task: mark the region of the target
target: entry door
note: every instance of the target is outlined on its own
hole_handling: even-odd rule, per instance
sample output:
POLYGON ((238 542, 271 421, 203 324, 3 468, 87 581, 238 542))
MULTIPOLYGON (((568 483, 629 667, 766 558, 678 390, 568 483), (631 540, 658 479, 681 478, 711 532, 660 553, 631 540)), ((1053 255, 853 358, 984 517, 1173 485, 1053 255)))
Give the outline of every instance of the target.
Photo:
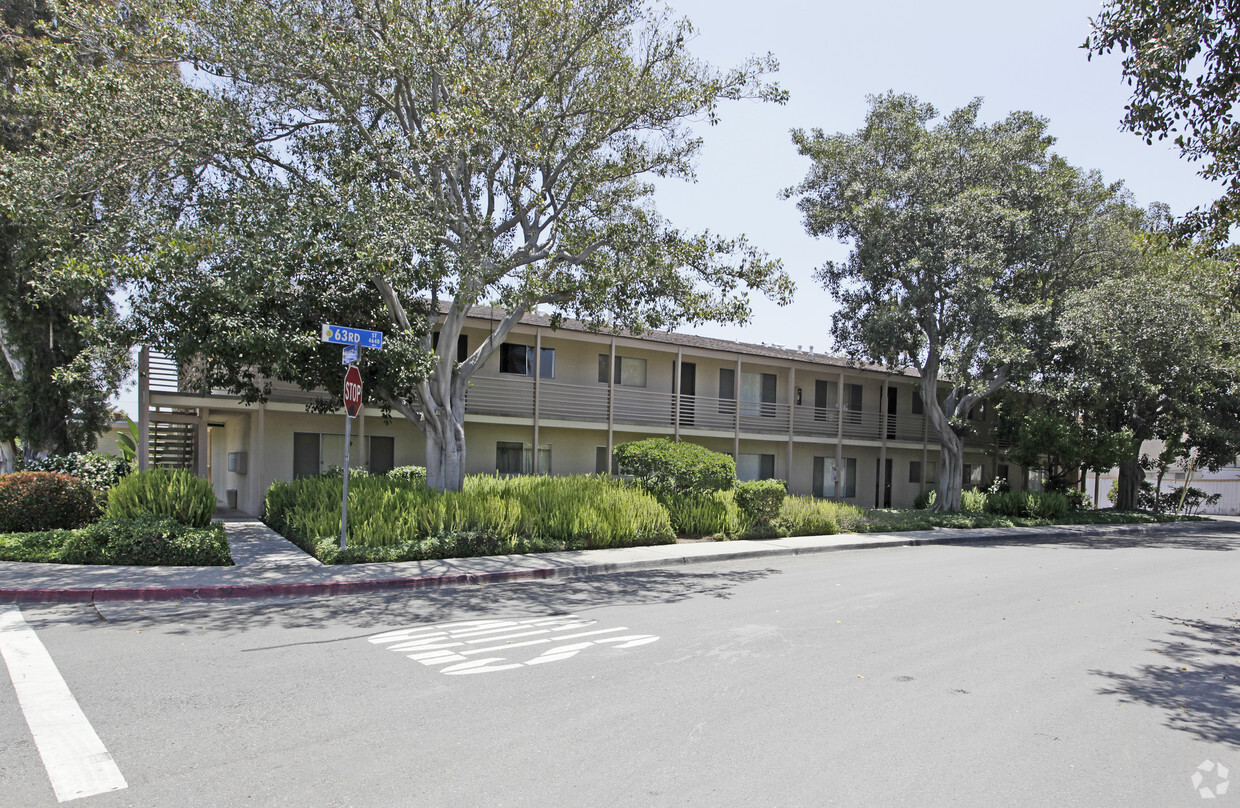
POLYGON ((892 507, 892 493, 893 459, 888 457, 884 462, 880 459, 876 459, 876 507, 887 508, 892 507))
POLYGON ((898 397, 898 388, 889 385, 887 392, 887 439, 896 439, 896 420, 898 397))
POLYGON ((680 397, 679 422, 681 426, 693 426, 695 413, 696 379, 696 364, 682 361, 680 375, 680 397))

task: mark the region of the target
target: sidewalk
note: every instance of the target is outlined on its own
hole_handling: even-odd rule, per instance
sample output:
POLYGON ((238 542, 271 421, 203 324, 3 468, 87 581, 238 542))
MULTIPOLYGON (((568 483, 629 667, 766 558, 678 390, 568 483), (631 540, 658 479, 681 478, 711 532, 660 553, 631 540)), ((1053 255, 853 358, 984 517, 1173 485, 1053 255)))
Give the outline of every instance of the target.
MULTIPOLYGON (((1128 525, 914 531, 890 534, 854 534, 762 540, 746 540, 414 562, 324 566, 254 519, 237 515, 223 515, 236 567, 129 567, 0 562, 0 602, 39 602, 148 601, 341 595, 377 591, 571 577, 730 560, 780 557, 847 550, 944 544, 987 544, 1044 541, 1101 544, 1116 540, 1185 542, 1200 541, 1220 532, 1240 533, 1240 519, 1222 517, 1210 522, 1128 525)), ((1219 537, 1218 549, 1226 546, 1219 537)))

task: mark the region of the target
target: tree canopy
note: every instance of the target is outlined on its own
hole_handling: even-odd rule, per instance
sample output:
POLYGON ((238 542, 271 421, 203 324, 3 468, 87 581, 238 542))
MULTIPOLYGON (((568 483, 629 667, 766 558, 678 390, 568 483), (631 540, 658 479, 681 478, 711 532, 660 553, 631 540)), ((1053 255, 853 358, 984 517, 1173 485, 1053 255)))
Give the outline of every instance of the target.
POLYGON ((1052 153, 1045 119, 1019 111, 994 124, 979 123, 980 99, 939 119, 938 110, 912 96, 890 93, 872 98, 864 125, 857 133, 792 132, 795 145, 814 162, 805 180, 784 193, 796 197, 810 235, 835 237, 854 246, 848 260, 823 264, 816 276, 841 304, 831 323, 836 344, 854 358, 918 369, 927 416, 942 446, 935 508, 960 509, 962 439, 970 410, 1000 389, 1025 379, 1045 361, 1066 290, 1103 272, 1116 259, 1116 229, 1133 215, 1121 188, 1074 168, 1052 153))
MULTIPOLYGON (((305 325, 346 297, 358 306, 354 324, 385 324, 399 353, 386 358, 367 351, 384 405, 402 413, 426 433, 428 481, 434 487, 459 488, 463 470, 465 384, 524 314, 540 304, 600 328, 640 330, 708 320, 744 321, 749 288, 786 300, 792 285, 780 267, 741 238, 683 233, 662 218, 651 201, 653 176, 689 178, 700 143, 687 126, 694 119, 713 120, 723 100, 749 98, 781 102, 784 93, 763 78, 776 64, 767 56, 722 72, 692 57, 686 47, 692 27, 641 0, 452 0, 426 4, 402 2, 170 0, 166 7, 184 33, 183 55, 250 131, 245 143, 221 156, 211 184, 195 194, 182 232, 168 241, 145 286, 148 329, 185 361, 208 350, 218 379, 237 390, 256 390, 253 374, 242 362, 260 353, 219 350, 240 335, 229 324, 261 308, 271 333, 309 350, 305 325), (454 349, 470 305, 496 302, 508 312, 490 336, 459 364, 454 349), (185 306, 205 302, 203 321, 178 333, 159 321, 170 277, 185 306), (240 300, 228 286, 269 291, 266 300, 240 300), (311 315, 313 295, 326 303, 311 315)), ((280 371, 310 387, 326 381, 290 362, 280 371)))
POLYGON ((1240 98, 1240 29, 1240 6, 1233 2, 1204 2, 1192 0, 1109 0, 1091 21, 1092 30, 1084 45, 1092 55, 1121 51, 1123 75, 1133 90, 1122 125, 1150 143, 1170 137, 1187 159, 1201 162, 1200 175, 1224 183, 1223 195, 1206 210, 1199 209, 1188 219, 1192 229, 1211 229, 1217 237, 1225 238, 1231 226, 1240 223, 1240 123, 1234 114, 1240 98))

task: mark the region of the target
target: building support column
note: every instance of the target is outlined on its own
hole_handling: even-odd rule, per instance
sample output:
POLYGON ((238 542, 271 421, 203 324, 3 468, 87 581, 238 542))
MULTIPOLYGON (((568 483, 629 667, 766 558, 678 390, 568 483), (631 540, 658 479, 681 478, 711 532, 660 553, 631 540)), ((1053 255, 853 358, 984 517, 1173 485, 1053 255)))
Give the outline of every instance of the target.
POLYGON ((678 443, 680 439, 681 385, 682 361, 682 348, 678 345, 675 363, 673 382, 673 416, 674 438, 678 443))
POLYGON ((533 446, 532 451, 532 469, 530 473, 539 474, 540 416, 540 390, 541 368, 541 329, 535 327, 535 347, 534 370, 532 431, 533 446))
POLYGON ((148 347, 143 345, 139 354, 138 377, 138 421, 139 431, 136 450, 137 469, 145 471, 149 468, 150 446, 150 356, 148 347))
POLYGON ((196 457, 196 475, 202 479, 210 479, 209 436, 209 428, 208 423, 210 410, 206 407, 200 407, 197 436, 196 457))
POLYGON ((843 410, 844 372, 840 371, 837 383, 837 440, 835 458, 835 478, 834 483, 836 500, 842 498, 842 490, 843 478, 845 471, 843 467, 843 410))
POLYGON ((614 334, 610 340, 608 371, 608 412, 607 435, 607 468, 609 473, 614 473, 613 453, 614 449, 614 414, 615 392, 615 374, 616 344, 614 334))
POLYGON ((889 382, 888 378, 884 377, 880 395, 880 410, 881 442, 878 475, 878 482, 875 507, 879 508, 883 507, 886 482, 885 475, 887 452, 888 430, 888 419, 892 416, 888 409, 888 390, 889 382))
POLYGON ((739 463, 740 423, 740 412, 741 408, 740 395, 742 367, 742 358, 738 353, 736 363, 734 385, 734 452, 733 454, 735 461, 739 463))
POLYGON ((788 429, 787 452, 786 481, 791 487, 793 474, 794 438, 794 431, 796 396, 795 365, 789 371, 788 406, 788 429))

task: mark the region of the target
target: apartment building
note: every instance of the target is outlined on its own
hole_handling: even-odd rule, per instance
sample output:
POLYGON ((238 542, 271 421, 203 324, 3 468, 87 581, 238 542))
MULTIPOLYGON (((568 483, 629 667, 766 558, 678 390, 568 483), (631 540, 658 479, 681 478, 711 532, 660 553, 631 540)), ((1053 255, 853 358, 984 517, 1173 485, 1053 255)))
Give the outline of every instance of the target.
MULTIPOLYGON (((939 446, 923 414, 916 373, 852 366, 838 356, 661 331, 639 337, 593 333, 571 319, 553 330, 549 316, 527 315, 470 383, 466 406, 467 473, 528 473, 575 474, 604 472, 615 444, 657 435, 690 442, 734 456, 741 479, 785 479, 792 493, 828 497, 869 507, 907 507, 920 492, 934 488, 939 446)), ((187 468, 212 481, 222 500, 254 515, 261 511, 263 494, 274 480, 314 474, 344 461, 344 415, 308 413, 305 405, 317 395, 278 383, 266 403, 248 405, 223 391, 196 394, 173 363, 156 353, 143 350, 139 376, 139 416, 149 464, 187 468)), ((380 473, 396 465, 425 464, 423 433, 399 416, 385 422, 378 407, 367 407, 351 428, 350 465, 380 473)), ((1005 462, 992 438, 994 415, 980 409, 971 420, 965 455, 966 484, 984 485, 998 475, 1021 487, 1021 470, 1005 462)), ((473 308, 457 350, 463 356, 483 341, 504 314, 499 309, 473 308)))

